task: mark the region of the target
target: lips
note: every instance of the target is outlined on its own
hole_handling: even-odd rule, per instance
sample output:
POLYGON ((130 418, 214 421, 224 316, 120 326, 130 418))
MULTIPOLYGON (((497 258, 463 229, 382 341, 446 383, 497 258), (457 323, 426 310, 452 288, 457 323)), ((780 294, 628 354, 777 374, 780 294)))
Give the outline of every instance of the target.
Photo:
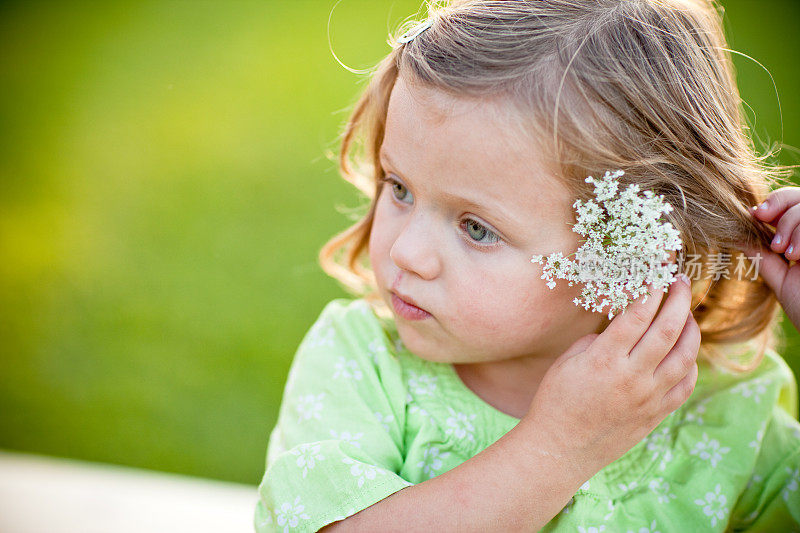
POLYGON ((422 310, 427 312, 424 308, 420 307, 413 299, 400 293, 394 290, 394 294, 399 298, 408 304, 409 304, 422 310))
POLYGON ((391 295, 392 305, 397 315, 407 320, 414 321, 424 320, 431 317, 432 315, 423 309, 416 306, 400 298, 394 291, 391 295))

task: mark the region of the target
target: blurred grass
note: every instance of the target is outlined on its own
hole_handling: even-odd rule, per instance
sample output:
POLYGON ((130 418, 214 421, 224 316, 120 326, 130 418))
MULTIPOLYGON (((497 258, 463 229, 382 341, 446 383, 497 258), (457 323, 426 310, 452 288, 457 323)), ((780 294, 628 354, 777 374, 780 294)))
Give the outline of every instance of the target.
MULTIPOLYGON (((357 207, 362 202, 324 154, 337 149, 336 136, 364 81, 339 65, 329 51, 326 28, 330 14, 332 51, 350 68, 368 68, 389 50, 386 33, 419 8, 420 2, 349 0, 340 3, 315 1, 276 2, 3 3, 0 7, 0 230, 0 447, 258 484, 262 474, 268 434, 275 422, 286 374, 298 342, 328 300, 347 295, 316 266, 318 247, 349 223, 335 206, 357 207)), ((800 5, 794 2, 755 2, 727 1, 731 47, 754 56, 770 70, 778 87, 784 126, 781 132, 776 96, 768 74, 750 60, 735 56, 742 93, 756 117, 754 132, 764 141, 800 145, 798 64, 800 5)), ((800 375, 800 340, 792 331, 785 357, 800 375)), ((787 148, 780 156, 783 163, 799 162, 787 148)))

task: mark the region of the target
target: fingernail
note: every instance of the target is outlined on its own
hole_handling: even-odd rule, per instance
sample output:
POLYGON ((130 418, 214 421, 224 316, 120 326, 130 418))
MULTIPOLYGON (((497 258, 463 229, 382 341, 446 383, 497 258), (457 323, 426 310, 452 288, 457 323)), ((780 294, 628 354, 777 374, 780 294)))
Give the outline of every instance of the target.
POLYGON ((759 209, 766 210, 768 207, 768 203, 769 202, 765 201, 759 206, 759 209))
POLYGON ((787 255, 792 253, 793 249, 793 245, 790 245, 786 251, 785 254, 787 255))
POLYGON ((690 280, 686 274, 682 273, 681 273, 677 275, 677 278, 688 286, 690 285, 690 280))
POLYGON ((772 242, 773 247, 774 246, 777 246, 781 244, 782 240, 781 236, 776 234, 772 242))

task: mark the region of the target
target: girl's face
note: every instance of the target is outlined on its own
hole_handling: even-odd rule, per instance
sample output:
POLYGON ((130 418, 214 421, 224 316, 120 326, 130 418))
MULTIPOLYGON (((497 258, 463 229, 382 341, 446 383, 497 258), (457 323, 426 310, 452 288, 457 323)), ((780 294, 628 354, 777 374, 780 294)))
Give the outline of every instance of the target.
POLYGON ((600 331, 606 316, 578 307, 571 301, 580 294, 580 286, 570 286, 562 279, 552 291, 541 278, 543 266, 529 262, 532 255, 561 251, 566 255, 578 249, 579 237, 568 225, 575 222, 570 194, 547 173, 530 146, 524 144, 522 134, 502 122, 499 103, 456 99, 436 90, 410 85, 400 76, 391 92, 381 158, 387 180, 379 192, 369 244, 369 256, 382 299, 394 312, 398 333, 405 346, 414 354, 431 361, 454 363, 482 363, 522 357, 556 358, 581 336, 600 331), (430 314, 422 320, 410 320, 394 310, 392 292, 404 295, 430 314))

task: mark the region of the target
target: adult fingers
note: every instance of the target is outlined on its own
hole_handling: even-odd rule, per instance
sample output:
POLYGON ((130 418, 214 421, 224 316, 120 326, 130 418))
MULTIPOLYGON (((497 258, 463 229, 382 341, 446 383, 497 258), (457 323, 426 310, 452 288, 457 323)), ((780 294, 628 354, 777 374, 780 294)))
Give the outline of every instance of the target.
POLYGON ((800 187, 792 186, 786 186, 775 190, 768 194, 764 202, 753 209, 753 214, 760 220, 766 223, 770 224, 783 214, 789 208, 794 205, 800 204, 800 187))
POLYGON ((740 242, 739 246, 756 266, 757 271, 776 295, 782 295, 784 281, 789 270, 789 266, 785 259, 779 254, 773 252, 766 248, 751 246, 740 242))
POLYGON ((637 373, 652 372, 670 351, 676 343, 684 328, 691 305, 691 287, 688 278, 684 282, 684 276, 679 276, 669 287, 669 291, 665 302, 650 326, 631 351, 630 360, 637 373))
POLYGON ((796 228, 800 227, 800 203, 789 208, 778 218, 777 222, 775 235, 769 247, 776 253, 783 253, 787 251, 792 242, 792 234, 796 228))

